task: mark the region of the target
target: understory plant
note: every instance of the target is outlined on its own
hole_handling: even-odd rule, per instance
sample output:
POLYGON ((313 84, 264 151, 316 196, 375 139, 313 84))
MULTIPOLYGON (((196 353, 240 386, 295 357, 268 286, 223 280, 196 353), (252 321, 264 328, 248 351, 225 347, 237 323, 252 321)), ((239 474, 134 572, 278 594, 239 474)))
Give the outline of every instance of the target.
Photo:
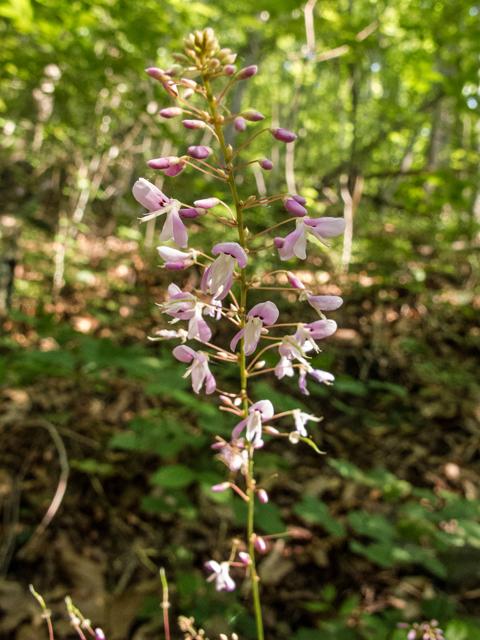
POLYGON ((158 306, 174 327, 158 331, 155 339, 181 342, 173 350, 174 357, 187 365, 185 376, 190 376, 194 393, 218 394, 222 410, 232 414, 232 433, 229 442, 218 436, 212 447, 229 470, 228 479, 212 487, 215 493, 233 489, 248 506, 246 540, 234 540, 230 555, 207 561, 205 566, 218 591, 235 589, 236 585, 230 574, 231 567, 240 567, 250 581, 258 640, 263 640, 264 630, 255 552, 266 548, 265 540, 255 531, 255 501, 268 502, 269 494, 255 481, 255 453, 271 438, 287 438, 293 445, 303 441, 316 448, 307 431, 307 422, 318 422, 321 418, 298 409, 277 413, 270 400, 254 398, 254 383, 258 376, 293 377, 297 374, 301 393, 308 395, 307 382, 309 376, 319 383, 330 384, 335 380, 332 374, 314 367, 311 356, 320 351, 317 341, 332 335, 338 326, 324 314, 340 307, 343 299, 334 295, 313 295, 295 274, 285 269, 253 276, 265 252, 277 252, 282 262, 306 258, 309 236, 328 248, 328 239, 344 233, 346 220, 336 217, 310 217, 306 208, 307 200, 294 192, 259 197, 255 195, 242 196, 237 189, 239 170, 255 163, 265 172, 273 169, 267 142, 264 156, 244 161, 242 154, 253 140, 261 135, 287 145, 296 141, 296 133, 277 127, 260 128, 236 149, 226 141, 225 128, 231 124, 240 137, 251 126, 255 127, 266 117, 254 108, 232 114, 227 105, 228 92, 236 83, 247 81, 258 72, 255 64, 237 70, 235 53, 228 49, 221 49, 211 28, 196 32, 184 40, 185 52, 172 55, 176 62, 170 69, 148 68, 147 73, 161 84, 175 105, 162 108, 159 114, 166 119, 181 118, 183 127, 205 138, 186 150, 185 155, 154 158, 147 162, 149 167, 170 177, 194 169, 223 185, 228 193, 224 201, 217 197, 208 197, 184 203, 169 197, 150 181, 140 178, 133 187, 133 196, 149 211, 140 219, 145 222, 160 218, 163 222, 158 250, 166 269, 173 273, 191 268, 201 269, 201 290, 177 284, 178 276, 168 287, 168 298, 158 306), (192 220, 198 229, 199 218, 211 216, 226 233, 226 240, 209 247, 197 247, 187 229, 192 220), (263 206, 284 205, 284 220, 251 236, 247 227, 249 219, 261 219, 263 206), (297 322, 282 322, 275 302, 269 299, 276 289, 296 296, 297 322), (226 391, 210 369, 212 360, 220 364, 234 364, 238 370, 238 389, 226 391), (212 342, 213 323, 225 323, 216 334, 231 335, 229 349, 212 342), (278 353, 278 364, 267 369, 262 357, 269 349, 278 353), (252 305, 249 294, 253 290, 264 293, 264 301, 252 305), (291 420, 290 431, 282 431, 275 425, 278 418, 291 420), (310 306, 318 318, 306 323, 300 321, 310 306), (271 287, 271 276, 281 274, 282 287, 271 287))

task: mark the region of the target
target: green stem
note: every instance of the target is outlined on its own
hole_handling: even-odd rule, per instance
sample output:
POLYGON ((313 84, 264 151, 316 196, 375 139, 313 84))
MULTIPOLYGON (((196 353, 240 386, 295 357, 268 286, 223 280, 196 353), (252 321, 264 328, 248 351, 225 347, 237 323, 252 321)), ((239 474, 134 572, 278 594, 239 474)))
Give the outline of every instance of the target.
MULTIPOLYGON (((241 247, 247 251, 246 235, 243 223, 242 207, 236 187, 232 162, 235 154, 227 148, 222 127, 218 120, 217 109, 208 78, 203 75, 203 81, 214 125, 222 151, 228 176, 227 181, 230 187, 235 206, 238 236, 241 247)), ((249 444, 249 470, 247 482, 248 510, 248 545, 251 562, 251 582, 258 640, 264 640, 264 634, 259 589, 259 580, 256 572, 254 546, 254 510, 255 486, 253 472, 253 451, 249 444)), ((244 418, 248 417, 247 383, 246 360, 244 349, 244 338, 241 339, 239 360, 241 391, 243 399, 244 418)), ((245 326, 247 295, 248 290, 246 268, 240 270, 241 276, 240 280, 241 290, 240 300, 241 314, 240 330, 245 326)))

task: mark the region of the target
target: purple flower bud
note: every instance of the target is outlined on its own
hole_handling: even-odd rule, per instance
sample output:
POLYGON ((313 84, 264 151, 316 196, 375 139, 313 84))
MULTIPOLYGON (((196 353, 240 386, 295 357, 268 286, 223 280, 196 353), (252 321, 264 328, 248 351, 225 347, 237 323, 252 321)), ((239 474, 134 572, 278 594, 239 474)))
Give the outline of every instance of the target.
POLYGON ((266 544, 264 539, 260 537, 257 537, 255 541, 255 545, 259 551, 264 552, 266 552, 267 548, 266 544))
POLYGON ((105 635, 102 629, 101 628, 97 628, 93 631, 95 632, 95 636, 97 640, 105 640, 105 635))
POLYGON ((241 132, 245 131, 246 127, 246 122, 244 118, 243 117, 239 117, 235 119, 234 123, 234 127, 236 131, 241 132))
POLYGON ((303 217, 307 215, 307 210, 300 204, 296 200, 292 199, 284 198, 283 201, 286 208, 293 216, 299 217, 303 217))
POLYGON ((408 640, 415 640, 416 638, 416 631, 415 629, 411 629, 408 634, 407 637, 408 640))
POLYGON ((274 166, 274 164, 269 160, 265 158, 262 158, 258 160, 258 162, 262 169, 267 170, 271 170, 274 166))
POLYGON ((238 73, 236 77, 237 80, 241 80, 248 79, 252 77, 257 73, 258 69, 257 65, 253 65, 248 67, 241 69, 238 73))
POLYGON ((263 427, 264 432, 273 435, 278 435, 280 432, 276 429, 273 427, 267 425, 263 427))
POLYGON ((175 164, 174 164, 167 169, 166 168, 165 175, 166 175, 170 177, 174 177, 181 173, 184 169, 186 165, 187 164, 183 162, 179 162, 175 164))
POLYGON ((259 112, 254 110, 247 110, 242 113, 242 116, 248 121, 253 122, 257 122, 262 120, 265 119, 265 116, 259 112))
POLYGON ((180 209, 179 212, 180 217, 186 219, 194 219, 202 216, 206 214, 206 211, 200 211, 194 208, 188 208, 186 209, 180 209))
POLYGON ((242 562, 247 565, 251 564, 251 560, 249 554, 245 552, 242 551, 238 553, 239 558, 241 561, 242 562))
POLYGON ((179 93, 177 88, 174 82, 170 81, 171 82, 163 82, 162 85, 165 90, 170 97, 177 98, 179 97, 179 93))
POLYGON ((213 197, 209 198, 208 198, 195 201, 194 204, 196 208, 205 209, 209 209, 214 207, 220 203, 220 199, 213 197))
POLYGON ((265 504, 268 503, 269 499, 268 495, 266 491, 262 489, 261 488, 258 492, 258 496, 260 501, 265 504))
POLYGON ((182 114, 183 110, 179 107, 169 107, 167 108, 161 109, 159 113, 162 117, 168 119, 176 117, 182 114))
POLYGON ((190 146, 187 152, 189 156, 195 159, 199 159, 199 160, 207 158, 213 152, 205 146, 190 146))
POLYGON ((232 65, 236 60, 237 55, 238 54, 234 53, 221 58, 222 63, 228 66, 228 65, 232 65))
POLYGON ((285 243, 285 239, 280 237, 276 237, 274 240, 274 246, 278 249, 284 248, 283 247, 285 243))
POLYGON ((188 88, 184 90, 183 95, 183 99, 185 100, 189 100, 194 94, 195 93, 194 89, 190 88, 188 88))
POLYGON ((403 622, 400 622, 396 624, 397 628, 408 628, 409 626, 408 624, 403 622))
POLYGON ((211 491, 216 492, 222 492, 229 488, 230 487, 230 483, 228 482, 225 482, 218 484, 211 487, 211 491))
POLYGON ((146 69, 145 70, 148 75, 159 81, 163 80, 165 76, 165 72, 162 69, 154 67, 151 67, 146 69))
POLYGON ((165 263, 165 267, 167 270, 174 271, 178 271, 183 270, 189 265, 184 262, 179 260, 180 261, 176 261, 170 262, 165 263))
POLYGON ((155 170, 163 170, 168 169, 171 165, 171 159, 178 160, 178 158, 170 156, 172 157, 165 157, 153 159, 148 161, 147 164, 149 167, 155 170))
POLYGON ((206 123, 202 121, 198 120, 186 120, 182 121, 182 123, 185 128, 192 130, 204 129, 206 127, 206 123))
POLYGON ((270 128, 269 131, 274 138, 279 141, 287 143, 293 142, 297 137, 295 133, 279 128, 270 128))
POLYGON ((226 76, 233 76, 236 71, 236 66, 231 64, 227 64, 224 68, 223 70, 223 74, 226 76))
POLYGON ((287 271, 286 276, 287 274, 287 279, 289 283, 293 288, 300 289, 305 289, 305 287, 301 281, 292 273, 287 271))
POLYGON ((293 195, 292 198, 301 205, 305 205, 307 201, 306 199, 298 195, 293 195))

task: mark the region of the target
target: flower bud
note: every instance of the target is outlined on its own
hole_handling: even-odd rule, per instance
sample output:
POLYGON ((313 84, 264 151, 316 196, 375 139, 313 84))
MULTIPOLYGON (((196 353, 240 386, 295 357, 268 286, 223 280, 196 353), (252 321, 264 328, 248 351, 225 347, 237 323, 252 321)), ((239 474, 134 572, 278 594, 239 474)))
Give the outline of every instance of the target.
POLYGON ((162 85, 165 90, 170 97, 177 98, 179 97, 179 93, 177 88, 174 82, 173 81, 166 83, 162 83, 162 85))
POLYGON ((190 62, 188 58, 185 54, 179 53, 174 53, 173 52, 172 57, 176 62, 189 64, 190 62))
POLYGON ((251 559, 248 553, 241 551, 238 554, 240 561, 247 565, 251 564, 251 559))
POLYGON ((163 118, 170 119, 178 116, 182 114, 183 110, 179 107, 170 107, 159 110, 159 113, 163 118))
POLYGON ((183 94, 183 98, 184 100, 188 100, 193 96, 195 92, 193 89, 189 88, 188 88, 184 90, 183 94))
POLYGON ((243 117, 239 117, 235 119, 234 123, 234 127, 237 132, 241 132, 245 131, 246 127, 246 122, 244 118, 243 117))
POLYGON ((171 156, 169 157, 163 157, 150 160, 146 163, 149 167, 155 170, 163 170, 168 169, 171 165, 177 163, 171 160, 178 161, 178 157, 171 156))
POLYGON ((274 246, 278 249, 283 248, 285 242, 284 238, 278 237, 277 236, 274 240, 274 246))
POLYGON ((195 159, 199 159, 199 160, 207 158, 212 152, 212 150, 204 146, 190 146, 187 152, 189 156, 195 159))
POLYGON ((304 217, 308 213, 306 209, 294 199, 284 198, 283 201, 286 208, 291 214, 297 217, 304 217))
POLYGON ((185 128, 192 130, 196 130, 203 129, 206 127, 206 123, 202 121, 198 120, 185 120, 181 122, 185 128))
POLYGON ((231 54, 231 49, 227 48, 222 48, 219 52, 218 50, 217 56, 220 60, 224 61, 225 58, 231 54))
POLYGON ((178 261, 168 262, 164 265, 167 270, 172 271, 178 271, 183 270, 189 266, 191 266, 180 260, 178 261))
POLYGON ((209 63, 209 69, 215 70, 216 69, 221 65, 220 61, 216 58, 212 58, 209 63))
POLYGON ((223 74, 226 76, 231 76, 235 74, 236 70, 236 66, 231 64, 229 64, 225 66, 223 70, 223 74))
POLYGON ((95 636, 97 640, 105 640, 105 635, 102 629, 101 628, 97 628, 93 631, 95 632, 95 636))
POLYGON ((264 428, 263 426, 263 431, 268 434, 273 435, 278 435, 280 432, 278 430, 273 427, 269 426, 265 426, 264 428))
POLYGON ((235 398, 235 399, 233 404, 238 407, 239 406, 242 404, 242 399, 239 397, 235 398))
POLYGON ((279 128, 270 128, 269 131, 274 138, 279 141, 287 143, 293 142, 297 137, 295 133, 279 128))
POLYGON ((295 195, 291 196, 295 201, 301 205, 305 205, 307 201, 306 199, 298 195, 295 195))
POLYGON ((305 287, 303 284, 294 274, 290 272, 286 272, 286 274, 288 282, 293 288, 298 289, 305 289, 305 287))
POLYGON ((185 86, 187 87, 195 90, 197 86, 197 83, 194 81, 190 79, 186 78, 181 78, 181 83, 185 86))
POLYGON ((274 165, 271 161, 266 158, 262 158, 258 160, 258 163, 262 169, 267 170, 271 170, 274 166, 274 165))
POLYGON ((248 121, 253 122, 257 122, 262 120, 265 119, 265 116, 259 112, 254 110, 247 110, 242 113, 242 116, 248 121))
POLYGON ((219 639, 222 640, 228 640, 228 636, 222 633, 220 634, 219 635, 219 639))
POLYGON ((260 501, 265 504, 268 503, 269 499, 268 495, 266 491, 262 489, 261 488, 258 492, 258 496, 260 501))
MULTIPOLYGON (((178 77, 183 71, 183 67, 177 64, 178 65, 174 65, 165 71, 165 73, 171 77, 178 77)), ((189 62, 187 58, 185 62, 189 62)))
POLYGON ((251 66, 241 69, 238 73, 236 77, 236 80, 243 80, 248 79, 252 77, 257 73, 258 69, 259 68, 255 65, 251 65, 251 66))
POLYGON ((165 73, 162 69, 155 67, 151 67, 144 70, 149 75, 155 79, 159 81, 164 81, 165 73))
POLYGON ((172 165, 167 169, 165 171, 165 175, 170 177, 174 177, 180 174, 184 169, 187 163, 183 162, 179 162, 177 163, 172 165))
POLYGON ((258 362, 254 365, 254 369, 260 369, 264 367, 267 361, 263 360, 258 362))
POLYGON ((196 208, 207 209, 213 208, 213 207, 217 206, 220 202, 219 198, 212 197, 195 201, 194 204, 196 208))
POLYGON ((238 54, 232 54, 225 57, 225 58, 221 60, 224 65, 233 65, 234 61, 235 62, 237 55, 238 54))
POLYGON ((255 541, 255 545, 259 551, 264 552, 266 552, 267 548, 266 544, 264 539, 260 537, 257 537, 255 541))
POLYGON ((200 47, 203 45, 204 39, 204 35, 202 31, 196 30, 194 36, 194 42, 196 46, 200 47))
POLYGON ((228 482, 225 482, 218 484, 211 487, 211 491, 216 492, 222 492, 229 488, 230 487, 230 483, 228 482))
POLYGON ((202 216, 205 215, 206 211, 201 211, 201 212, 194 208, 189 208, 185 209, 180 209, 179 212, 180 217, 184 219, 194 219, 202 216))

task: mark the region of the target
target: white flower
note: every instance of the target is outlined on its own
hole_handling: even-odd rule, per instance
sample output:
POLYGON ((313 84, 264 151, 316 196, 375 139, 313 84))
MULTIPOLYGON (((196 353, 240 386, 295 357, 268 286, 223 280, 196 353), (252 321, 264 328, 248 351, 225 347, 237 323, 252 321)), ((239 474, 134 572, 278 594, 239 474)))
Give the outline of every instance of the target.
POLYGON ((223 562, 220 564, 213 560, 211 560, 205 563, 205 567, 214 573, 206 580, 209 582, 213 580, 216 582, 215 586, 217 591, 225 590, 230 591, 235 590, 235 583, 229 574, 229 562, 223 562))

